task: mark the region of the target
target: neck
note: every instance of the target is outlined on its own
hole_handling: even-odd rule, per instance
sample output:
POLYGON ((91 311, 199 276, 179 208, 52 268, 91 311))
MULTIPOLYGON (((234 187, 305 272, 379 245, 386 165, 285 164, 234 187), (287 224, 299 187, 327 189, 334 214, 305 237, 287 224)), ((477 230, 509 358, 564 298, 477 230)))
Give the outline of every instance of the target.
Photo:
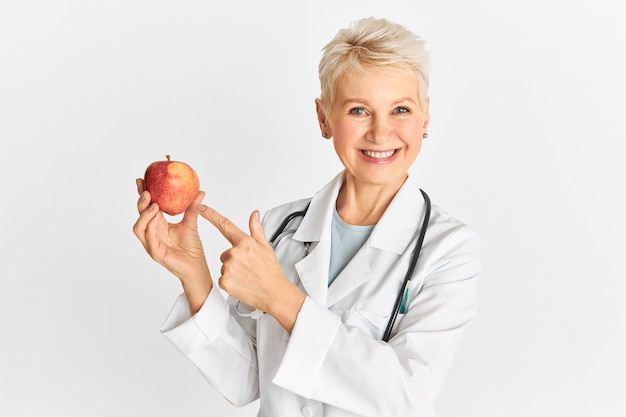
POLYGON ((336 208, 339 215, 346 223, 354 225, 375 225, 380 219, 395 195, 406 179, 406 175, 398 184, 368 184, 360 183, 356 181, 346 173, 343 184, 339 192, 336 203, 336 208))

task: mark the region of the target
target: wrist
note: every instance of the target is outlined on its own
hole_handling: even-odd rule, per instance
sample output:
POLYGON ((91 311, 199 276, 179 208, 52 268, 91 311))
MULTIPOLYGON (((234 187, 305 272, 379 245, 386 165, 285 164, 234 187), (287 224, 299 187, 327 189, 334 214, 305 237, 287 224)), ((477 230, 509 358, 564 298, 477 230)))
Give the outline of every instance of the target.
POLYGON ((306 298, 306 294, 291 282, 289 282, 281 292, 281 296, 275 299, 271 306, 268 306, 266 312, 275 318, 290 335, 295 324, 297 317, 306 298))
POLYGON ((190 308, 190 314, 193 315, 198 312, 204 303, 213 286, 213 283, 209 273, 196 277, 190 277, 184 280, 181 279, 182 286, 190 308))

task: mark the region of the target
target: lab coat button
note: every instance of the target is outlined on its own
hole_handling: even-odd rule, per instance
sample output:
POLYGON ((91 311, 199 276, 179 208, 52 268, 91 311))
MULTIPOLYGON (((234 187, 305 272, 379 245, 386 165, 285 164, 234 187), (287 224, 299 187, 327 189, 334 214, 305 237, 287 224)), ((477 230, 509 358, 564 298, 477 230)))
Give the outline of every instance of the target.
POLYGON ((314 414, 312 409, 310 407, 306 406, 303 406, 301 410, 303 416, 306 417, 313 417, 314 414))

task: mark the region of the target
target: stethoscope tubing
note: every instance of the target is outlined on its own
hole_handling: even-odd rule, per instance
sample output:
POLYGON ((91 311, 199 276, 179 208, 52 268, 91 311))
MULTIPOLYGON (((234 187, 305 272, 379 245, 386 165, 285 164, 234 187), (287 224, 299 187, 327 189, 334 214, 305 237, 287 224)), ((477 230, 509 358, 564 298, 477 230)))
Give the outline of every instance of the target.
POLYGON ((270 244, 275 248, 274 243, 283 232, 290 222, 295 218, 299 217, 303 217, 308 210, 309 206, 308 204, 303 210, 294 212, 288 215, 283 221, 269 241, 270 244))
POLYGON ((398 293, 390 319, 382 339, 384 342, 388 342, 396 320, 408 283, 412 277, 419 258, 429 220, 430 219, 431 205, 430 199, 426 192, 420 189, 425 202, 425 212, 423 222, 413 253, 410 264, 405 275, 400 291, 398 293))

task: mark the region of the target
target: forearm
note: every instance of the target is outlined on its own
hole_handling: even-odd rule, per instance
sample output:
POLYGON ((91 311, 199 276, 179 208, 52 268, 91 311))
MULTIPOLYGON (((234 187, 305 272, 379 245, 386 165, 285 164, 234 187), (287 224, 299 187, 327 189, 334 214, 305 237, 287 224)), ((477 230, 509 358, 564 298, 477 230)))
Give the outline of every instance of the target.
POLYGON ((266 312, 275 318, 282 327, 290 334, 291 334, 298 315, 306 297, 305 293, 292 283, 285 279, 281 288, 278 292, 272 299, 272 302, 268 306, 266 312))
POLYGON ((212 289, 213 285, 212 279, 207 267, 205 272, 194 278, 190 278, 183 280, 181 279, 182 286, 189 305, 190 315, 196 314, 200 309, 204 303, 212 289))

